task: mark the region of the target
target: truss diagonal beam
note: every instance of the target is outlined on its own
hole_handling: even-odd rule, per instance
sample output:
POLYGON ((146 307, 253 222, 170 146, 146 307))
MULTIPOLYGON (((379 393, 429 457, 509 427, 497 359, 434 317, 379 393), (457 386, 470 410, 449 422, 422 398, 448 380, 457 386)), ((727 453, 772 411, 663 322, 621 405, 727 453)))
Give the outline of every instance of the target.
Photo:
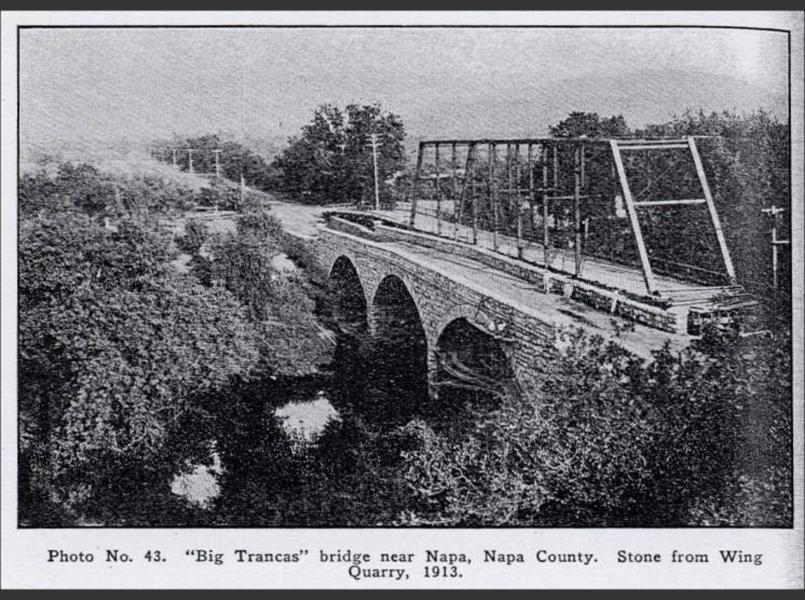
POLYGON ((624 198, 624 202, 634 235, 642 268, 642 272, 647 291, 650 295, 656 293, 657 289, 653 272, 649 259, 636 209, 627 178, 621 154, 617 140, 611 140, 610 144, 619 180, 624 198))
POLYGON ((712 196, 694 138, 690 135, 687 140, 701 186, 704 193, 704 197, 712 222, 729 280, 732 284, 736 284, 736 276, 729 252, 712 196))

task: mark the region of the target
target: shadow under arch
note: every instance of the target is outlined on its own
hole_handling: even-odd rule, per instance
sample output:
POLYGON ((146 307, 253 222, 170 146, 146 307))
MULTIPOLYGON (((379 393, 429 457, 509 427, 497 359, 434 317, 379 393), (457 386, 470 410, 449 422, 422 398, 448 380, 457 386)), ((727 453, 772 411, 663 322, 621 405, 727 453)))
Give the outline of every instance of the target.
POLYGON ((510 361, 499 340, 474 325, 466 318, 459 318, 452 321, 442 330, 434 350, 436 358, 436 372, 432 381, 434 401, 431 412, 432 417, 442 422, 457 424, 462 421, 474 419, 478 414, 494 410, 518 393, 518 386, 510 361))
POLYGON ((342 255, 334 263, 330 273, 329 282, 330 289, 333 299, 333 316, 335 323, 342 332, 351 335, 365 335, 368 330, 368 313, 366 297, 360 278, 354 265, 348 257, 342 255))
POLYGON ((428 395, 427 358, 427 338, 416 303, 402 280, 394 275, 387 275, 380 283, 373 299, 372 312, 374 330, 371 342, 371 353, 367 367, 368 378, 366 383, 370 390, 368 397, 373 399, 375 405, 371 408, 387 422, 403 422, 419 412, 428 395))

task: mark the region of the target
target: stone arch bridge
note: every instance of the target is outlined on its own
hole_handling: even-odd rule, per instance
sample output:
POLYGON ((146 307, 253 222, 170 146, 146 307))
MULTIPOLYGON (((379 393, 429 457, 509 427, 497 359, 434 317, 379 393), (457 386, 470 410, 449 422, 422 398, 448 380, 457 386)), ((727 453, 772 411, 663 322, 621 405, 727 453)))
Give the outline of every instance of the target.
POLYGON ((632 352, 646 357, 667 340, 678 349, 688 344, 688 336, 678 330, 673 315, 649 305, 644 305, 612 292, 595 288, 493 253, 367 218, 355 219, 330 214, 327 227, 320 230, 316 240, 317 251, 337 296, 337 318, 366 329, 370 335, 382 334, 382 329, 401 325, 393 319, 409 321, 422 337, 431 387, 438 367, 440 352, 464 353, 464 357, 484 359, 489 379, 502 379, 506 373, 520 389, 533 388, 549 368, 563 342, 563 331, 578 329, 613 339, 632 352), (387 318, 389 307, 398 307, 391 319, 387 318))

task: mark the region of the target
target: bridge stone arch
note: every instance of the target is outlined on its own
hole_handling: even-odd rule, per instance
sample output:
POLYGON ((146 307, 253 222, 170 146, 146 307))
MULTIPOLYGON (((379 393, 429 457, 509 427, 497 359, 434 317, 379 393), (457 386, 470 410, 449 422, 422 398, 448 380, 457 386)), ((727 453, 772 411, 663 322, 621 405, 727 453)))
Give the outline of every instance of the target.
POLYGON ((451 320, 441 331, 434 350, 437 359, 431 383, 436 387, 439 399, 449 402, 458 398, 466 399, 471 397, 476 403, 481 402, 492 408, 498 402, 520 391, 512 360, 511 345, 485 327, 480 326, 472 321, 471 317, 463 316, 451 320))
POLYGON ((371 382, 380 392, 379 396, 395 397, 401 405, 385 408, 390 411, 387 416, 409 415, 418 410, 429 393, 429 347, 426 332, 417 303, 404 279, 395 274, 386 274, 375 288, 370 311, 372 324, 373 368, 376 381, 371 382))
POLYGON ((415 288, 411 279, 406 273, 384 273, 384 275, 371 292, 372 301, 370 307, 370 318, 373 333, 380 333, 384 324, 383 315, 379 314, 383 309, 395 307, 408 312, 404 315, 398 315, 400 319, 404 317, 409 317, 416 322, 410 324, 419 328, 425 341, 429 341, 428 331, 422 318, 421 309, 414 292, 415 288))
MULTIPOLYGON (((432 334, 433 344, 437 344, 445 329, 453 322, 460 319, 464 319, 482 332, 493 336, 505 327, 508 323, 499 316, 484 308, 483 303, 474 302, 470 303, 465 302, 451 305, 448 311, 441 312, 433 324, 435 329, 432 334)), ((503 348, 507 353, 511 351, 508 345, 503 348)))
POLYGON ((392 275, 403 282, 418 311, 427 342, 427 359, 430 376, 437 371, 436 349, 441 335, 450 323, 458 319, 465 319, 474 326, 498 339, 503 350, 509 358, 520 389, 527 390, 535 387, 550 364, 556 351, 556 330, 553 324, 534 314, 526 314, 487 294, 444 276, 434 269, 399 256, 375 243, 338 232, 324 230, 317 246, 323 265, 330 273, 338 258, 345 257, 353 264, 363 288, 367 306, 369 332, 376 332, 376 313, 373 309, 374 300, 382 281, 392 275))

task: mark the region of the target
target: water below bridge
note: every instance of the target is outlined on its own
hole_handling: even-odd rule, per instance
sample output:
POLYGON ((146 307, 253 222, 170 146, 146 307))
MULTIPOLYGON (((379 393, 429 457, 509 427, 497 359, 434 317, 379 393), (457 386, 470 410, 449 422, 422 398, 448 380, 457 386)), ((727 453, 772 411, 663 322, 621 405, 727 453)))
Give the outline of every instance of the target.
MULTIPOLYGON (((327 324, 335 330, 337 342, 332 361, 318 374, 299 377, 271 378, 241 388, 222 400, 232 407, 211 429, 207 445, 210 455, 195 463, 187 463, 181 473, 174 474, 170 487, 172 495, 194 507, 192 522, 228 526, 343 525, 350 516, 336 513, 320 514, 315 506, 301 508, 287 496, 310 494, 309 486, 327 477, 328 463, 350 456, 354 462, 340 467, 340 476, 346 481, 364 476, 363 448, 394 428, 403 426, 414 418, 422 418, 438 428, 455 427, 470 422, 473 407, 487 408, 500 397, 501 389, 487 389, 466 377, 466 369, 483 371, 483 367, 460 364, 458 377, 451 377, 451 348, 460 348, 471 333, 458 331, 446 348, 445 368, 440 369, 441 397, 438 412, 429 394, 424 332, 412 305, 398 301, 402 290, 390 285, 378 317, 380 325, 373 336, 368 333, 365 320, 342 319, 327 324)), ((388 458, 390 469, 402 458, 398 453, 388 458)), ((350 496, 354 491, 336 488, 335 492, 350 496)))

